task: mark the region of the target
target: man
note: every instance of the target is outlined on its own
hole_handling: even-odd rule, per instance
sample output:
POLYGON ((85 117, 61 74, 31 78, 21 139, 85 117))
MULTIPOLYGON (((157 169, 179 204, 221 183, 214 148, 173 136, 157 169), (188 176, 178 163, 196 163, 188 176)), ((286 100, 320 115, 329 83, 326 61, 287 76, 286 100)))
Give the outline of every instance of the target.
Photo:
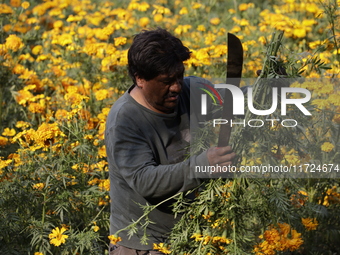
MULTIPOLYGON (((140 205, 150 204, 154 205, 178 193, 190 190, 201 184, 202 180, 189 166, 194 165, 230 165, 235 156, 230 147, 212 147, 198 155, 186 158, 187 154, 186 149, 190 141, 189 123, 190 113, 190 106, 189 85, 201 82, 203 79, 193 77, 183 79, 184 67, 183 62, 190 57, 190 53, 180 40, 165 30, 159 28, 154 30, 144 31, 136 35, 128 53, 128 68, 133 84, 123 96, 116 101, 111 110, 107 119, 105 137, 110 174, 110 188, 111 206, 110 229, 111 235, 127 227, 131 222, 135 221, 143 215, 143 211, 140 205)), ((153 243, 160 243, 165 241, 174 224, 175 220, 170 207, 165 203, 155 209, 149 214, 149 219, 155 224, 149 224, 145 231, 149 238, 148 245, 142 245, 140 240, 144 233, 141 228, 129 239, 126 230, 119 233, 121 240, 117 246, 112 247, 110 254, 163 254, 153 250, 153 243)))

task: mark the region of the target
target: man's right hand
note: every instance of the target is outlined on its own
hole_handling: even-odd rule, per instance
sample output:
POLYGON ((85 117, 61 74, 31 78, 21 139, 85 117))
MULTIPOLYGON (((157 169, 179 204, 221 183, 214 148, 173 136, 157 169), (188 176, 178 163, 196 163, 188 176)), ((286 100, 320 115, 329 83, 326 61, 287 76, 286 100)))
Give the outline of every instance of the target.
POLYGON ((212 147, 207 150, 207 155, 209 163, 212 166, 218 165, 223 166, 228 166, 232 164, 232 162, 236 155, 232 150, 231 146, 227 146, 223 147, 212 147))

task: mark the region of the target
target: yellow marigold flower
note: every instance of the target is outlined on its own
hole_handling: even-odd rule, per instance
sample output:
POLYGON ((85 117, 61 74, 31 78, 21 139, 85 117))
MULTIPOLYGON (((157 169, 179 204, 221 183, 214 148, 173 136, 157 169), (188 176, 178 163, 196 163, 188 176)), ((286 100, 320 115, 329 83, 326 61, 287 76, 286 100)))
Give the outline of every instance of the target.
POLYGON ((145 1, 141 3, 138 5, 138 10, 142 12, 143 12, 147 11, 150 7, 150 5, 146 2, 145 1))
POLYGON ((175 34, 178 34, 179 35, 183 33, 187 33, 192 27, 191 25, 178 25, 178 27, 174 30, 175 34))
POLYGON ((334 146, 333 144, 329 142, 325 142, 321 147, 321 150, 325 152, 329 152, 333 150, 334 146))
POLYGON ((41 125, 39 127, 35 133, 33 138, 37 145, 47 148, 52 144, 54 143, 56 138, 65 136, 65 134, 59 129, 58 124, 56 122, 52 124, 44 123, 41 125))
POLYGON ((206 31, 206 29, 204 25, 198 25, 197 29, 198 31, 202 31, 202 32, 206 31))
POLYGON ((318 226, 318 222, 316 218, 302 218, 302 223, 308 231, 312 230, 316 230, 317 226, 318 226))
POLYGON ((60 230, 58 226, 57 228, 53 229, 51 233, 52 234, 49 234, 50 243, 54 245, 55 246, 59 246, 64 243, 65 243, 67 238, 68 238, 68 235, 63 235, 63 234, 67 229, 64 227, 63 226, 60 230))
POLYGON ((248 4, 246 3, 241 3, 239 6, 239 10, 242 11, 246 11, 248 8, 248 4))
POLYGON ((155 5, 154 3, 153 7, 156 9, 151 13, 153 14, 157 14, 155 13, 162 14, 171 14, 171 13, 170 9, 160 5, 155 5))
POLYGON ((1 136, 0 137, 0 146, 4 147, 5 146, 6 146, 8 142, 8 138, 1 136))
POLYGON ((126 44, 127 40, 127 38, 125 37, 116 37, 118 38, 114 38, 114 42, 115 46, 123 45, 126 44))
POLYGON ((196 242, 197 241, 201 241, 203 236, 202 235, 200 232, 196 232, 198 233, 194 233, 190 238, 194 238, 196 242))
POLYGON ((38 184, 34 184, 33 187, 34 189, 41 190, 44 188, 45 184, 43 183, 36 183, 38 184))
POLYGON ((11 50, 15 52, 24 47, 24 43, 23 45, 21 38, 13 34, 12 34, 7 37, 6 39, 5 46, 6 48, 11 50))
POLYGON ((35 252, 34 255, 45 255, 43 253, 39 252, 35 252))
POLYGON ((182 7, 180 11, 179 12, 180 15, 188 14, 188 9, 186 7, 182 7))
POLYGON ((154 242, 153 247, 154 248, 152 249, 157 250, 165 254, 169 254, 172 252, 169 249, 169 245, 163 244, 165 243, 155 244, 154 242))
POLYGON ((163 15, 159 13, 158 13, 156 14, 155 14, 153 19, 154 19, 155 22, 161 22, 163 19, 163 15))
POLYGON ((43 47, 40 45, 35 45, 37 46, 33 47, 32 52, 34 55, 37 55, 42 53, 43 47))
POLYGON ((11 159, 4 160, 2 159, 4 158, 0 157, 0 170, 6 167, 11 164, 13 160, 11 159))
POLYGON ((96 225, 94 226, 92 226, 92 228, 94 232, 98 232, 100 228, 96 225))
POLYGON ((220 24, 220 19, 217 17, 210 19, 210 23, 213 25, 217 25, 220 24))
POLYGON ((293 35, 298 38, 302 38, 306 37, 306 29, 304 28, 298 28, 293 30, 293 35))
POLYGON ((234 27, 230 30, 231 32, 232 33, 236 33, 240 31, 241 31, 241 27, 237 25, 233 26, 234 27))
POLYGON ((53 28, 59 28, 63 27, 63 21, 59 20, 55 21, 53 24, 53 28))
POLYGON ((105 145, 101 147, 98 151, 98 157, 101 158, 105 158, 107 156, 106 151, 105 145))
POLYGON ((29 104, 28 109, 30 112, 35 113, 44 113, 46 107, 45 107, 44 103, 37 103, 33 102, 29 104))
POLYGON ((330 105, 330 102, 326 99, 315 99, 312 101, 312 105, 316 105, 319 109, 328 109, 330 105))
POLYGON ((110 180, 108 179, 104 180, 102 180, 99 185, 98 185, 101 190, 106 191, 110 191, 110 180))
POLYGON ((16 133, 17 132, 13 129, 7 128, 5 128, 2 134, 3 136, 7 136, 11 137, 15 135, 16 133))
POLYGON ((117 243, 118 242, 122 240, 121 238, 114 235, 110 235, 109 237, 108 235, 108 239, 109 239, 111 244, 116 245, 117 243))
POLYGON ((108 98, 109 94, 108 90, 104 89, 100 89, 102 90, 99 90, 95 92, 95 96, 98 101, 101 101, 108 98))
POLYGON ((14 7, 19 7, 21 4, 21 0, 10 0, 10 5, 14 7))
POLYGON ((192 4, 192 8, 194 9, 198 9, 204 6, 200 3, 194 2, 192 4))
POLYGON ((150 23, 150 19, 147 17, 143 17, 141 18, 140 18, 139 22, 139 26, 144 27, 145 27, 150 23))
POLYGON ((30 7, 30 3, 28 1, 24 1, 21 5, 22 8, 24 9, 28 9, 30 7))
POLYGON ((64 109, 58 109, 55 114, 55 118, 58 120, 66 120, 68 115, 68 112, 64 109))

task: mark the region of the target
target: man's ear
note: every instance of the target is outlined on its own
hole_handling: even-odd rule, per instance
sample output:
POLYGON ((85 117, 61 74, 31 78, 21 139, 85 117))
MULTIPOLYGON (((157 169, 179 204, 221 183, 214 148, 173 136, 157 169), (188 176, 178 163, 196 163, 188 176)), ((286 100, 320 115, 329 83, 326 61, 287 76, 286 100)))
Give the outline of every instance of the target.
POLYGON ((138 76, 136 76, 136 83, 137 87, 142 88, 144 87, 146 81, 144 80, 146 79, 143 79, 138 76))

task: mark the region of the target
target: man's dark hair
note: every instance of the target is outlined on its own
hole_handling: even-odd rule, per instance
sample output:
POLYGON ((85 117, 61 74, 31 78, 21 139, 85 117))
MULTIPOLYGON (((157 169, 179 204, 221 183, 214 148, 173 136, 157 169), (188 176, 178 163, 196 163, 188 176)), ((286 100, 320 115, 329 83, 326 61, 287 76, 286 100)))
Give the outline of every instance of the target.
POLYGON ((178 64, 190 58, 190 50, 182 44, 181 40, 177 38, 167 31, 160 28, 153 30, 144 30, 135 36, 132 44, 128 52, 128 62, 129 74, 135 84, 136 82, 135 76, 138 76, 143 79, 150 80, 162 74, 175 74, 178 67, 178 64))

